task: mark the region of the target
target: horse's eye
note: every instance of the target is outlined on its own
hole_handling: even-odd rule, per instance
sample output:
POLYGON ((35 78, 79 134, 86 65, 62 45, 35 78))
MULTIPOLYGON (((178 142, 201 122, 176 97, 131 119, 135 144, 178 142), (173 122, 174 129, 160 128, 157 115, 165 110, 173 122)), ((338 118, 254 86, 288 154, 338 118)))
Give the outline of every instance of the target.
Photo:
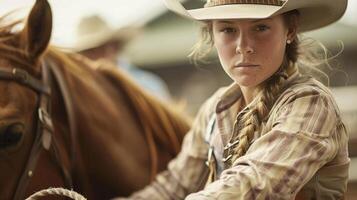
POLYGON ((0 149, 4 149, 8 147, 12 147, 17 145, 20 142, 24 132, 24 125, 20 123, 15 123, 5 127, 1 127, 0 130, 0 149))

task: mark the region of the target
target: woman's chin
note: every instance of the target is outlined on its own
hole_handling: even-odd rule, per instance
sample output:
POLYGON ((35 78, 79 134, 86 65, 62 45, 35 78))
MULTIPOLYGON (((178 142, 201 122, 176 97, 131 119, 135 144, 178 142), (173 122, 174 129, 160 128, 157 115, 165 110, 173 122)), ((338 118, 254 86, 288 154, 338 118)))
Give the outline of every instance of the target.
POLYGON ((235 79, 235 83, 237 83, 240 87, 253 88, 258 86, 260 82, 256 79, 251 77, 242 77, 235 79))

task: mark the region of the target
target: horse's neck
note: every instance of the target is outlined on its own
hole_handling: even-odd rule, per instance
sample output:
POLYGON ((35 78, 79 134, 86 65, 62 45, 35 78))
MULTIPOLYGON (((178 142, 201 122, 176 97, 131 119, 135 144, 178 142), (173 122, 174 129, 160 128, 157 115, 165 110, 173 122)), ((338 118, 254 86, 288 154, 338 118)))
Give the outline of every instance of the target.
POLYGON ((131 192, 148 183, 149 179, 149 157, 145 148, 146 144, 145 140, 136 118, 128 106, 124 95, 122 95, 105 80, 89 67, 83 66, 88 80, 84 79, 78 75, 71 73, 64 67, 58 66, 70 96, 67 100, 63 98, 63 93, 66 88, 54 87, 53 110, 53 116, 56 130, 60 132, 64 131, 66 133, 59 133, 67 147, 71 144, 69 134, 75 134, 76 143, 74 144, 76 153, 75 157, 76 173, 75 181, 84 193, 99 189, 94 187, 100 187, 105 191, 121 191, 123 195, 131 192), (71 101, 72 108, 70 112, 74 115, 75 127, 74 133, 70 131, 68 116, 69 116, 65 101, 71 101), (84 180, 87 176, 91 180, 84 180), (137 147, 141 148, 140 152, 137 147))

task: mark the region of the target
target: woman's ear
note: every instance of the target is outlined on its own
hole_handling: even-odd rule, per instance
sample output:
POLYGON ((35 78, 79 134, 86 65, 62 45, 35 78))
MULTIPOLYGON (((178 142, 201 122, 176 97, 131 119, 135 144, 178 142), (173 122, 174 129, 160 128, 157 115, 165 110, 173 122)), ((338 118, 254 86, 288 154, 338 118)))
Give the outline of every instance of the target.
POLYGON ((293 41, 297 35, 298 31, 298 16, 294 15, 292 15, 291 17, 290 15, 290 20, 288 29, 287 34, 287 40, 293 41))

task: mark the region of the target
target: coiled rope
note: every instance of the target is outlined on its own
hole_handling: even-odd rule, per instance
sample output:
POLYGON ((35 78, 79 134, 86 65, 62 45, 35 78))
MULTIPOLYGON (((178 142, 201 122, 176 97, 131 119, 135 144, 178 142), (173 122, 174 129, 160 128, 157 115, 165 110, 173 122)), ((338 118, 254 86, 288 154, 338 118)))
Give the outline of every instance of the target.
POLYGON ((25 200, 36 200, 41 197, 52 195, 56 195, 65 196, 73 199, 74 200, 85 200, 87 199, 80 194, 74 191, 62 188, 49 188, 37 192, 33 194, 25 200))

